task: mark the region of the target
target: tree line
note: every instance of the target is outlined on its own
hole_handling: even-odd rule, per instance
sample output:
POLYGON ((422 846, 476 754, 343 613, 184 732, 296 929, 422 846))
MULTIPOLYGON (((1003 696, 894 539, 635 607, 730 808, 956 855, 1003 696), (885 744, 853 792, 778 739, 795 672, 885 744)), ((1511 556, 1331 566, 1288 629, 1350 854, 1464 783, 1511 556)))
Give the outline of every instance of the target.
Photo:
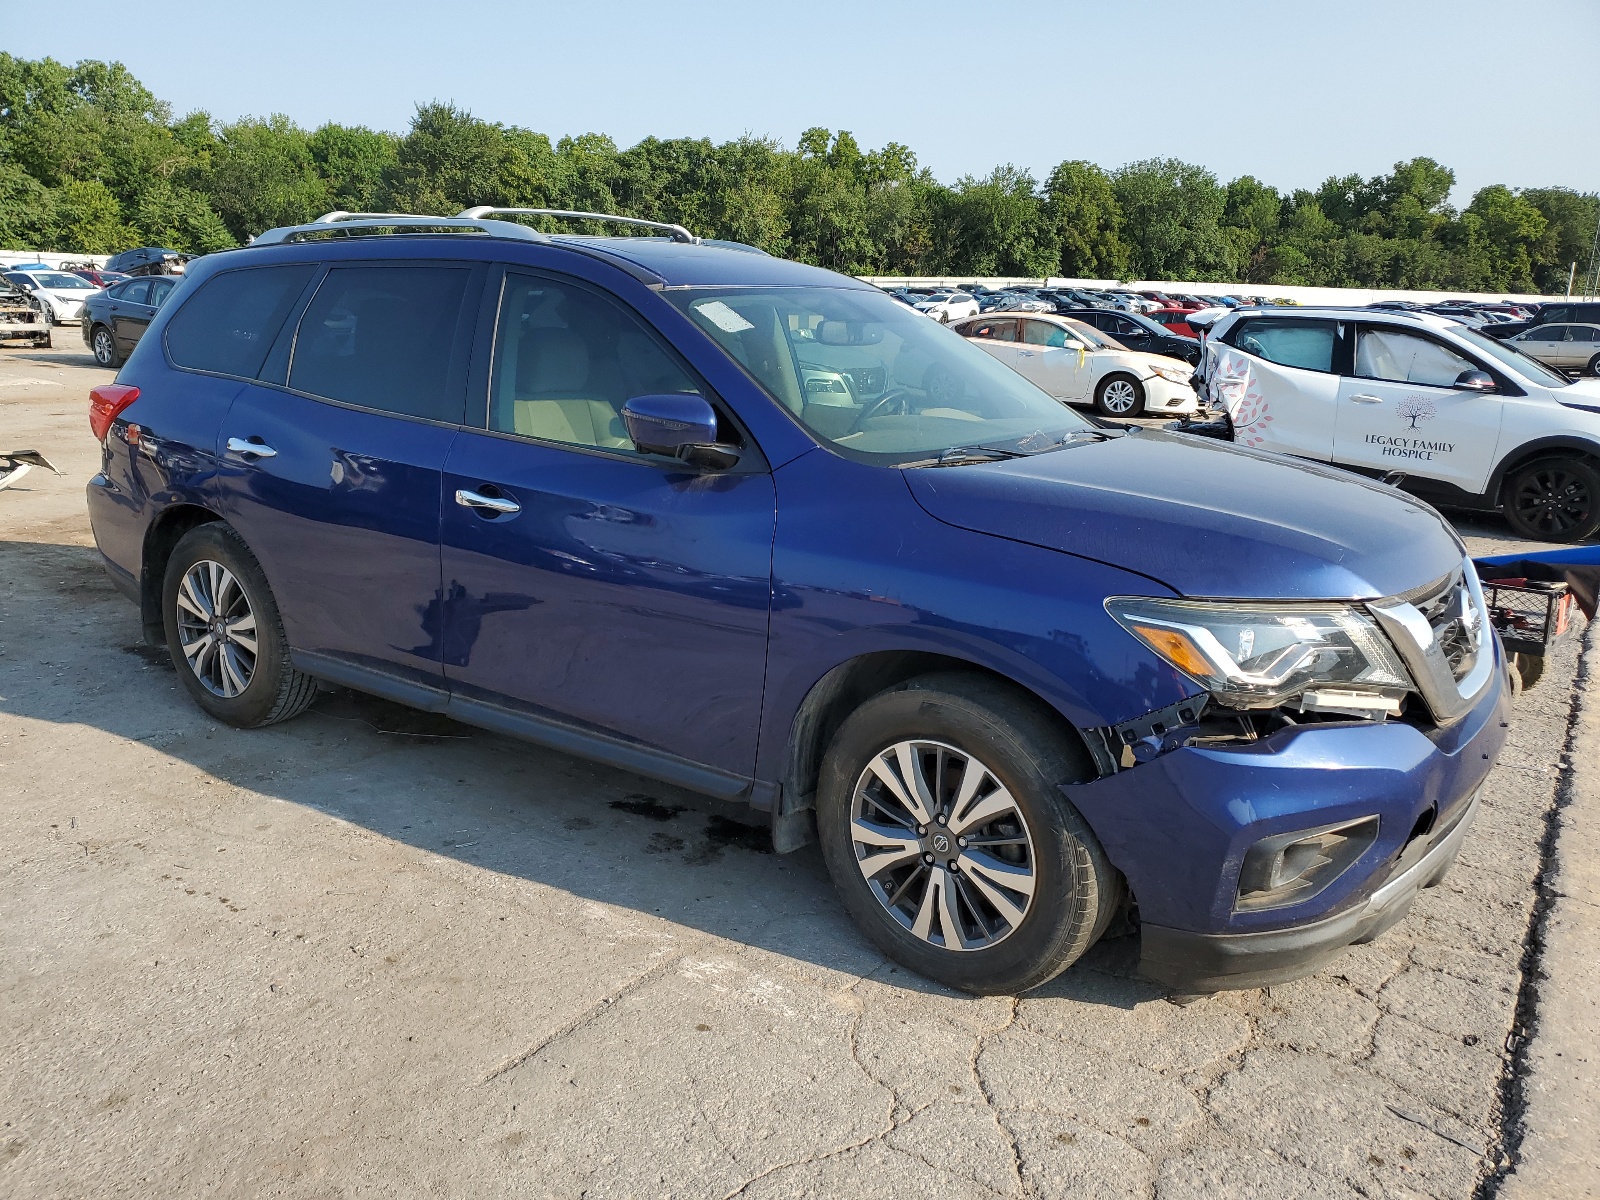
POLYGON ((88 60, 72 65, 0 54, 0 246, 103 254, 144 244, 202 253, 239 245, 268 227, 302 222, 332 209, 450 214, 475 204, 578 209, 669 220, 708 236, 748 242, 772 253, 856 274, 1048 276, 1527 292, 1562 292, 1571 262, 1585 269, 1600 207, 1600 195, 1563 188, 1483 187, 1459 212, 1448 203, 1455 173, 1427 157, 1400 163, 1388 175, 1331 177, 1316 189, 1283 193, 1249 175, 1223 183, 1201 165, 1155 158, 1107 170, 1085 160, 1064 161, 1042 181, 1010 164, 943 184, 898 142, 865 150, 847 130, 807 129, 791 150, 766 137, 729 140, 648 138, 624 150, 603 133, 552 139, 534 130, 483 120, 448 103, 420 104, 404 135, 332 123, 308 131, 282 115, 220 123, 201 111, 178 117, 120 64, 88 60))

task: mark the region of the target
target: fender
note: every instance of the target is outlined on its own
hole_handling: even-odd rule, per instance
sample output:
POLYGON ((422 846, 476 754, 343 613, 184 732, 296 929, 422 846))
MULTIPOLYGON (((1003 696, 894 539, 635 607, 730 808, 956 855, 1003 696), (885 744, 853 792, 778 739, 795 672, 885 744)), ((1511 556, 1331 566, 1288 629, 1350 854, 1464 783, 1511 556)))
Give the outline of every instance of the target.
POLYGON ((1582 434, 1560 434, 1540 437, 1520 444, 1510 450, 1492 472, 1483 499, 1495 508, 1501 504, 1501 492, 1506 477, 1511 471, 1532 460, 1549 456, 1550 451, 1571 451, 1586 459, 1600 460, 1600 439, 1582 434))

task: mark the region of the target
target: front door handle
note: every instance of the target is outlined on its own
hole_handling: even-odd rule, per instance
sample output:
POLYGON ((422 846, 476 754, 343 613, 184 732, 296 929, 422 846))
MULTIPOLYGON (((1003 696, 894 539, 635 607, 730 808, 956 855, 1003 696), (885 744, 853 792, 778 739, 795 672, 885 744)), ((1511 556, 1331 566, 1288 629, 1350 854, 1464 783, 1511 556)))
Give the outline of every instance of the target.
POLYGON ((468 508, 488 510, 495 513, 508 515, 520 512, 520 505, 512 500, 497 496, 491 497, 475 491, 464 489, 460 489, 455 492, 455 499, 458 504, 468 508))
POLYGON ((1379 404, 1383 402, 1382 398, 1378 396, 1369 394, 1355 394, 1350 397, 1351 402, 1366 404, 1379 404))
POLYGON ((226 444, 226 449, 230 452, 258 458, 270 458, 276 455, 278 451, 256 438, 249 439, 229 438, 226 444))

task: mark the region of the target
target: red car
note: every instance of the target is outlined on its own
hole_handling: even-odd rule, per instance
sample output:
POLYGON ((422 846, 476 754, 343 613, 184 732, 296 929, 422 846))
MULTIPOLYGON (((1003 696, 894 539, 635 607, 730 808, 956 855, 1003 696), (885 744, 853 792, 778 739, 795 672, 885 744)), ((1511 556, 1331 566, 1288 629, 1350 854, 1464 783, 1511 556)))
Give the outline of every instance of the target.
POLYGON ((115 283, 131 278, 127 273, 105 270, 101 268, 90 266, 75 268, 69 268, 68 273, 78 276, 87 280, 102 288, 108 287, 115 283))
POLYGON ((1187 324, 1186 319, 1194 309, 1175 307, 1156 310, 1146 314, 1149 318, 1161 324, 1173 333, 1192 338, 1199 335, 1187 324))

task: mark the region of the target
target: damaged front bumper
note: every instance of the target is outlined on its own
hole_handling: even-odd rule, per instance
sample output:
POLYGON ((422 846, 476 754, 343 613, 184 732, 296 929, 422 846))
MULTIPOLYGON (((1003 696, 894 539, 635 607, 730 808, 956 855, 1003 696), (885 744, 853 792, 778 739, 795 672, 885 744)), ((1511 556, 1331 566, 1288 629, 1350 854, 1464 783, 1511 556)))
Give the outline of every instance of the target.
POLYGON ((1479 790, 1505 738, 1509 720, 1509 691, 1497 644, 1494 674, 1462 718, 1446 726, 1427 728, 1399 721, 1323 722, 1285 728, 1253 742, 1230 745, 1186 744, 1087 784, 1062 789, 1098 836, 1108 856, 1126 877, 1139 911, 1142 974, 1182 994, 1257 987, 1309 974, 1353 944, 1375 937, 1404 916, 1418 892, 1441 877, 1455 858, 1476 814, 1479 790), (1241 872, 1252 849, 1269 839, 1377 817, 1377 834, 1358 856, 1311 890, 1276 904, 1241 902, 1241 872))

